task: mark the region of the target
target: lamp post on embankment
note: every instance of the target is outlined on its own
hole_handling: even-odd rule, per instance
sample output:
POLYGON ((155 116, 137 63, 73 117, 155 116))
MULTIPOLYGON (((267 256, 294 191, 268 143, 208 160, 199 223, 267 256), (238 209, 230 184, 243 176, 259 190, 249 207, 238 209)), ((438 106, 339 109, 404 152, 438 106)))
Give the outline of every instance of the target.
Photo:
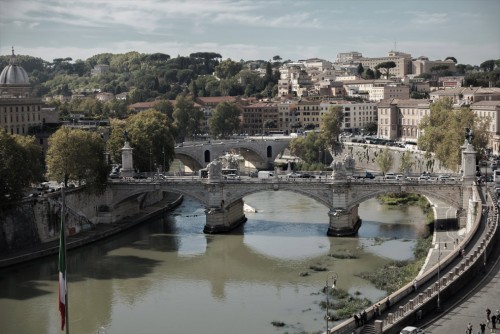
POLYGON ((330 286, 329 281, 333 279, 333 282, 331 286, 332 289, 335 289, 337 278, 338 277, 337 273, 330 271, 329 271, 327 275, 326 282, 325 290, 326 296, 326 333, 328 334, 329 332, 329 292, 330 286))

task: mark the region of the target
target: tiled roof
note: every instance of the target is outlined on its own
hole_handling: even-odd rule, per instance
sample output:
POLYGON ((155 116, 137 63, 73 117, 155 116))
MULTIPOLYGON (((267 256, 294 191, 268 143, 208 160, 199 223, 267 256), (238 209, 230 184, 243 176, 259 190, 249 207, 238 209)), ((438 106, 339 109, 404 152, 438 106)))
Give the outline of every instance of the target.
POLYGON ((471 104, 471 108, 477 107, 490 106, 494 106, 492 107, 499 106, 500 106, 500 101, 496 101, 484 100, 483 101, 475 102, 471 104))

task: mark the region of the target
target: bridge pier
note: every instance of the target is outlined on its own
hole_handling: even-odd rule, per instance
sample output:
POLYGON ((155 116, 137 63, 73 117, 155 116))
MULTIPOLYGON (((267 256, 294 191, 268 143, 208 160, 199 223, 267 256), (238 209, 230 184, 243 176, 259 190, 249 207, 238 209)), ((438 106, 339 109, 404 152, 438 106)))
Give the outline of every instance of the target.
POLYGON ((204 228, 203 232, 209 234, 225 233, 230 231, 237 227, 243 223, 248 219, 245 217, 243 209, 244 205, 243 199, 240 199, 226 206, 223 202, 222 202, 220 207, 212 207, 205 210, 206 216, 206 224, 204 228))
POLYGON ((340 209, 332 209, 328 212, 330 220, 329 227, 327 233, 328 236, 348 236, 356 234, 358 230, 361 225, 361 220, 358 214, 358 209, 359 205, 357 205, 350 210, 340 209))

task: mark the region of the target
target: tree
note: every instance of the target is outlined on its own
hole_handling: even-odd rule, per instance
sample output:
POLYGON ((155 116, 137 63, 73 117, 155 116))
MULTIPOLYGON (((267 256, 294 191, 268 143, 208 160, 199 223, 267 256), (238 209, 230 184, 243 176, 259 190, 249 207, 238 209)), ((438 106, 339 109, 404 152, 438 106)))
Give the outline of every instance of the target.
POLYGON ((239 132, 240 126, 240 121, 241 109, 236 105, 232 103, 228 102, 220 102, 216 107, 209 121, 209 126, 211 134, 215 138, 228 138, 231 134, 235 132, 239 132))
POLYGON ((290 143, 290 150, 293 155, 297 156, 309 164, 314 163, 318 161, 318 152, 320 148, 324 147, 324 141, 318 133, 313 132, 301 137, 293 138, 290 143))
POLYGON ((381 69, 385 69, 385 76, 387 80, 389 77, 389 70, 396 67, 396 63, 393 61, 386 61, 388 62, 383 62, 375 66, 376 71, 377 70, 381 69))
POLYGON ((445 62, 447 60, 452 60, 456 65, 457 63, 457 59, 455 57, 449 56, 445 58, 445 62))
POLYGON ((86 190, 91 193, 99 193, 104 191, 109 170, 105 160, 105 144, 99 133, 76 129, 71 129, 67 127, 62 127, 49 137, 49 147, 46 158, 47 166, 47 174, 51 179, 64 182, 66 187, 69 180, 77 181, 86 183, 86 190))
POLYGON ((218 78, 222 79, 226 79, 234 76, 241 71, 242 67, 242 63, 232 61, 229 57, 227 60, 222 61, 219 65, 215 67, 215 73, 218 78))
POLYGON ((0 202, 17 200, 22 198, 24 192, 32 183, 36 183, 42 180, 42 166, 41 159, 42 155, 41 148, 36 142, 35 138, 31 136, 10 135, 0 128, 0 202))
POLYGON ((378 125, 377 122, 369 122, 367 123, 366 123, 364 128, 365 132, 370 133, 377 133, 378 129, 378 125))
POLYGON ((487 60, 480 64, 479 67, 485 72, 492 72, 495 67, 495 60, 487 60))
POLYGON ((357 69, 357 73, 360 77, 363 74, 364 70, 363 65, 360 63, 359 62, 357 69))
POLYGON ((392 154, 388 147, 385 147, 375 159, 375 161, 384 175, 386 173, 392 168, 394 160, 394 159, 392 154))
POLYGON ((425 115, 422 119, 419 126, 421 133, 418 140, 418 145, 420 149, 426 151, 429 155, 431 152, 435 153, 435 157, 443 163, 444 167, 455 170, 461 165, 461 147, 464 143, 464 128, 468 128, 473 129, 475 136, 473 140, 474 147, 483 154, 488 141, 488 129, 490 121, 489 119, 480 120, 469 107, 464 107, 457 109, 453 109, 453 101, 450 99, 443 99, 431 105, 431 111, 429 115, 425 115))
POLYGON ((365 75, 366 79, 375 79, 375 73, 372 69, 368 68, 365 72, 365 75))
POLYGON ((399 171, 405 175, 408 175, 411 170, 415 164, 415 162, 412 156, 412 153, 408 151, 405 151, 401 157, 400 166, 400 167, 399 171))
POLYGON ((186 137, 193 137, 200 132, 200 124, 203 119, 203 112, 199 108, 194 106, 194 103, 191 97, 187 95, 182 94, 177 97, 175 107, 173 114, 174 121, 174 125, 177 129, 178 135, 178 141, 183 142, 186 137))
POLYGON ((172 125, 167 116, 153 109, 149 109, 138 113, 128 118, 126 122, 126 129, 130 137, 130 144, 133 149, 134 167, 141 171, 153 171, 155 166, 162 165, 165 160, 164 170, 168 170, 175 155, 174 147, 175 143, 174 137, 176 133, 172 125))
POLYGON ((321 129, 321 135, 326 147, 332 151, 335 145, 338 141, 338 138, 341 132, 342 123, 344 119, 343 108, 340 106, 330 106, 327 113, 323 114, 322 118, 321 129))
POLYGON ((267 131, 267 132, 272 128, 276 128, 277 126, 275 121, 271 119, 268 119, 263 122, 263 128, 268 130, 267 131))

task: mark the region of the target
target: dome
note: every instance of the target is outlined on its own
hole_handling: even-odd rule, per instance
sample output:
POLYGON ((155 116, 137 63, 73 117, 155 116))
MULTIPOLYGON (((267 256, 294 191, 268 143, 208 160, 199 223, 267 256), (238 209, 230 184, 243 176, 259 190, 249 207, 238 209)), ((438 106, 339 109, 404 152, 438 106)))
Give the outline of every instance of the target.
POLYGON ((0 85, 29 85, 29 78, 27 73, 24 68, 16 64, 16 58, 14 53, 14 49, 12 49, 12 55, 9 64, 3 70, 0 75, 0 85))

